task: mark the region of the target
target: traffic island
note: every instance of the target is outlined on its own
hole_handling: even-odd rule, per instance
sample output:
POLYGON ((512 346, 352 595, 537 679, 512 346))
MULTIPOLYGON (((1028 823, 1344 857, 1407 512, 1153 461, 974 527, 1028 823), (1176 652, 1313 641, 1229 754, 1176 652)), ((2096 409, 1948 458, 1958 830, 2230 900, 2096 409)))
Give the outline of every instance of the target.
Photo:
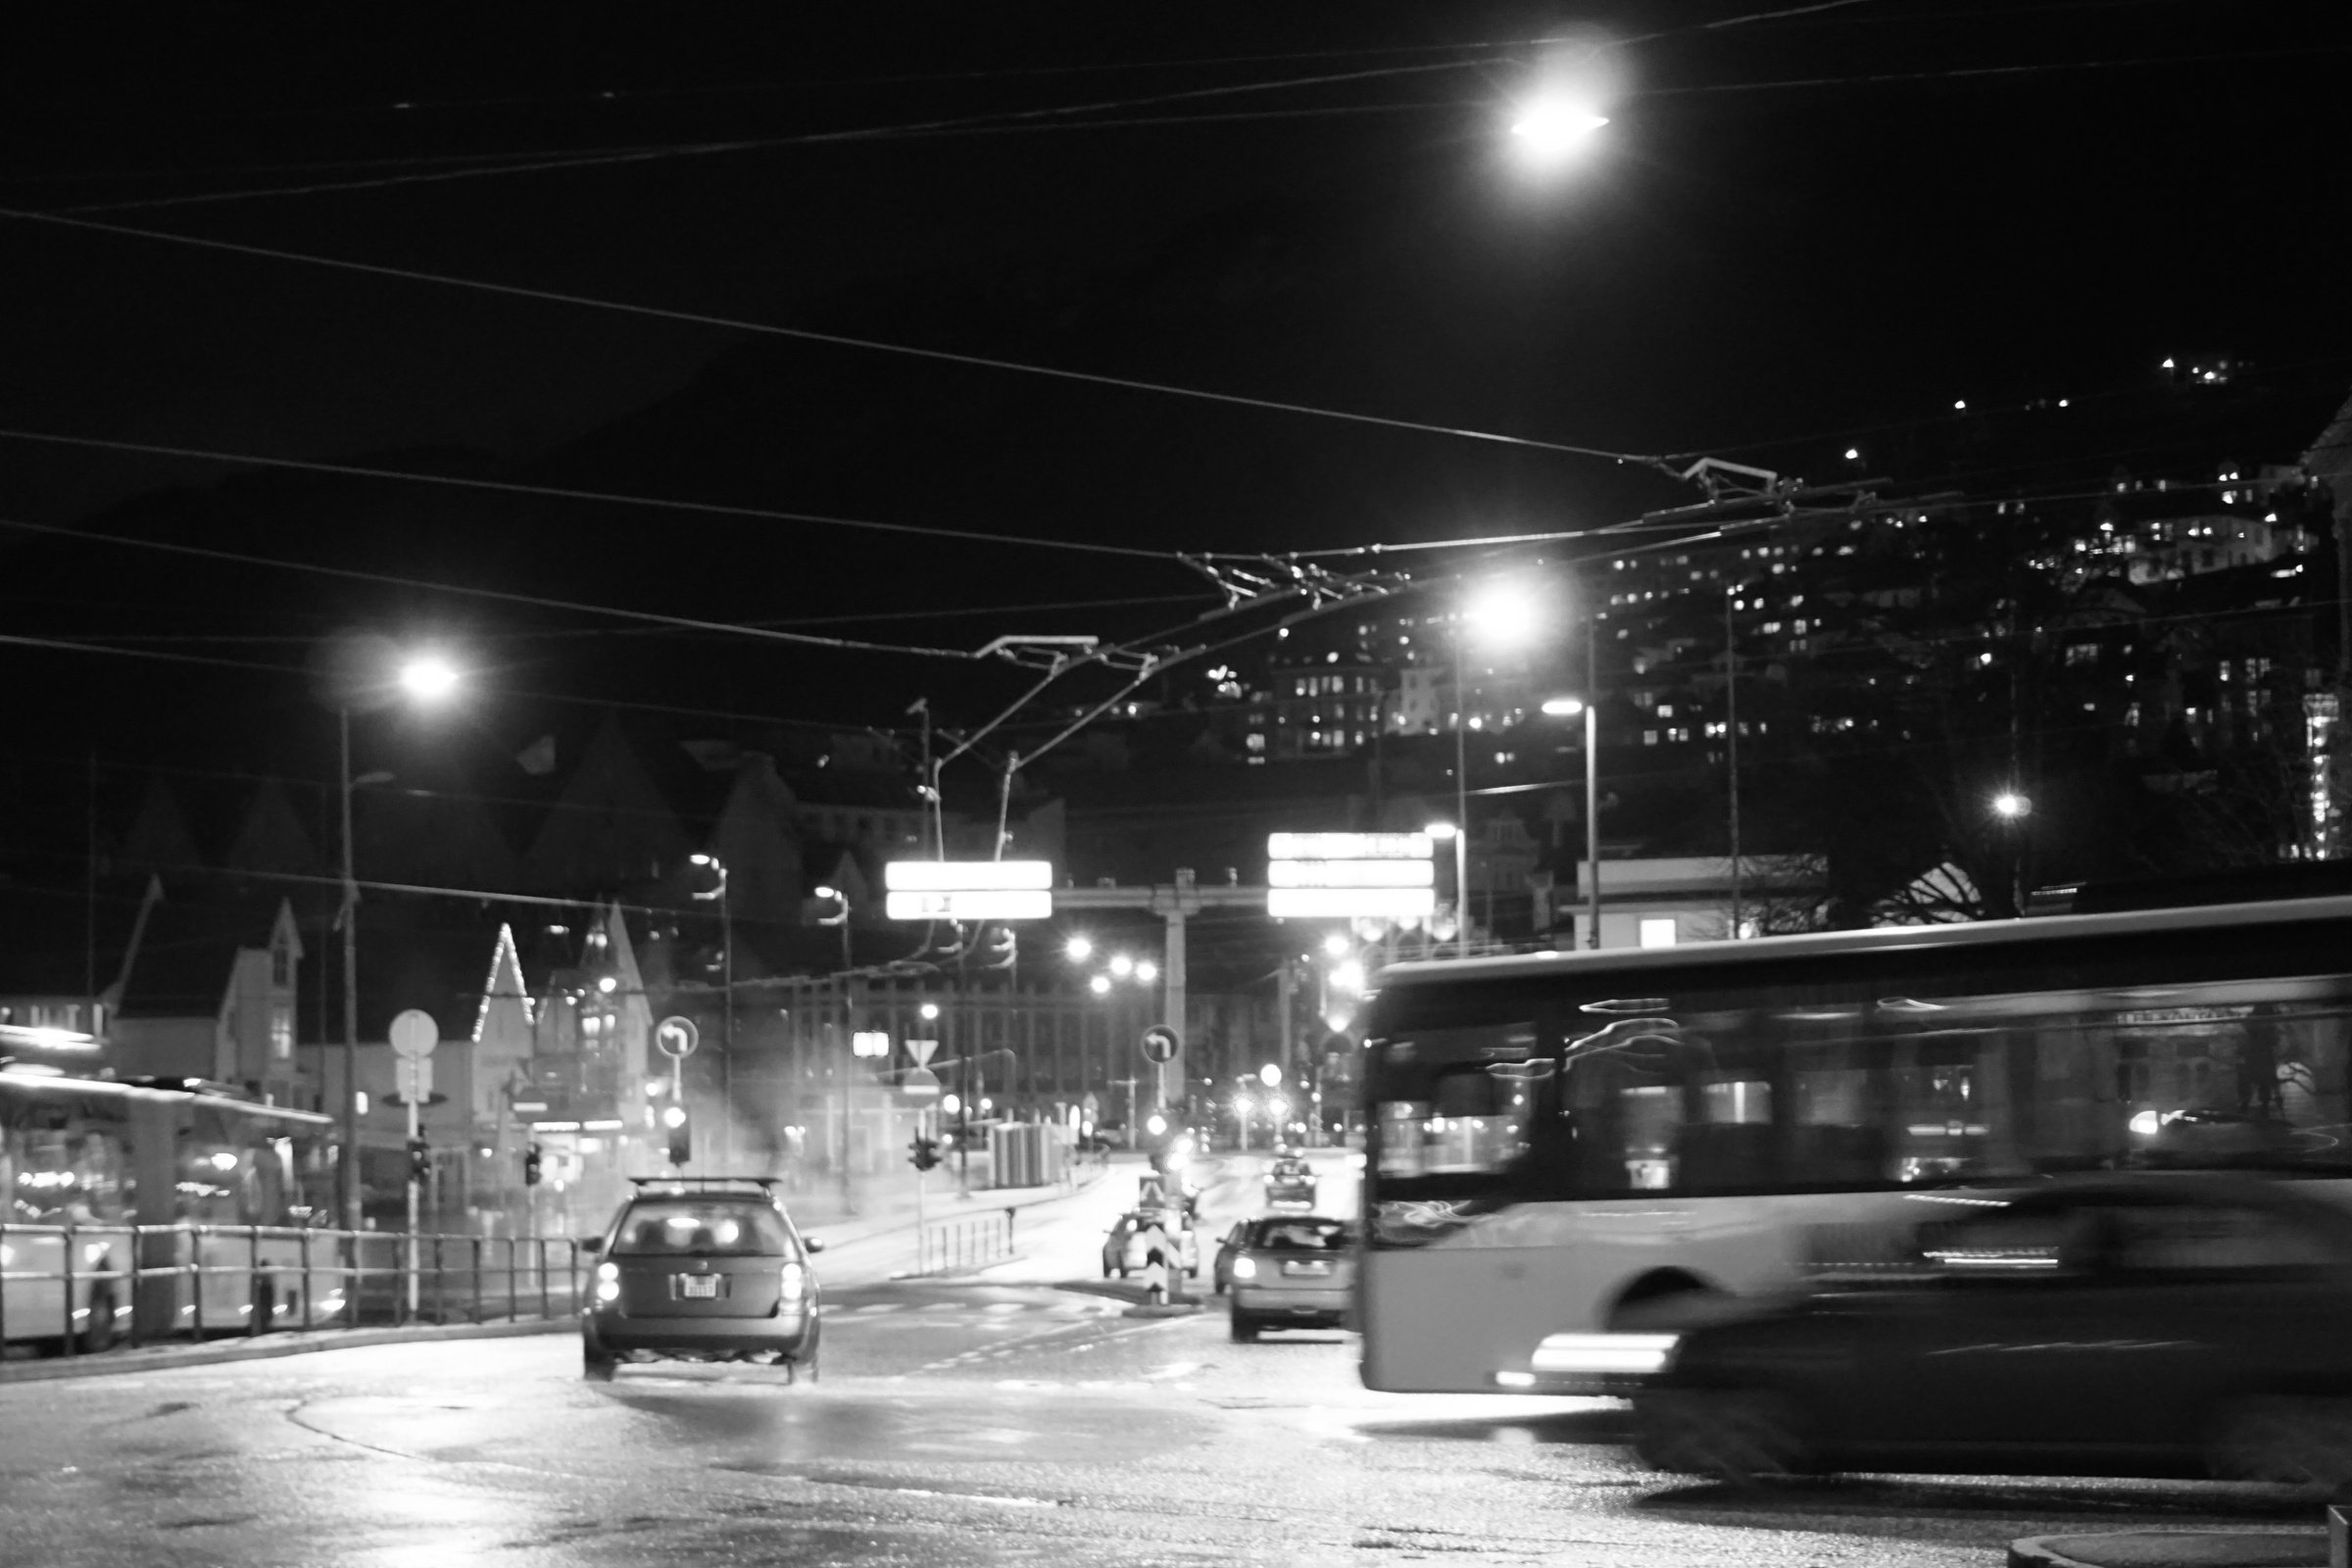
POLYGON ((1140 1302, 1126 1307, 1120 1315, 1130 1318, 1157 1318, 1178 1317, 1196 1314, 1202 1310, 1202 1302, 1197 1298, 1180 1297, 1162 1303, 1140 1302))
POLYGON ((2224 1531, 2165 1530, 2028 1538, 2012 1541, 2008 1550, 2008 1568, 2327 1568, 2331 1556, 2326 1528, 2281 1527, 2224 1531))

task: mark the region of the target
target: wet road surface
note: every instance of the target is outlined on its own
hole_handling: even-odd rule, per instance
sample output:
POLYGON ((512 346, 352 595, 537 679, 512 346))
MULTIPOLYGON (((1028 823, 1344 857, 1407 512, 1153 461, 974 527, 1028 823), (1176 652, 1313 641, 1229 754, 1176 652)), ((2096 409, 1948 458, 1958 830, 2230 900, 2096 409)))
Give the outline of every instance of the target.
MULTIPOLYGON (((793 1387, 770 1367, 631 1365, 608 1386, 581 1382, 572 1335, 420 1344, 0 1389, 0 1562, 12 1564, 605 1564, 1382 1563, 1425 1560, 1816 1568, 1850 1563, 1995 1565, 2009 1538, 2144 1524, 2306 1523, 2310 1509, 2250 1490, 2172 1483, 1848 1479, 1740 1494, 1656 1475, 1622 1448, 1623 1409, 1607 1401, 1382 1396, 1359 1387, 1351 1339, 1336 1333, 1278 1334, 1255 1346, 1230 1344, 1220 1303, 1186 1318, 1125 1317, 1136 1287, 1100 1277, 1100 1237, 1131 1194, 1105 1188, 1025 1217, 1024 1257, 975 1280, 895 1280, 848 1248, 829 1269, 823 1375, 793 1387)), ((1250 1180, 1212 1184, 1202 1218, 1204 1242, 1256 1201, 1250 1180)))

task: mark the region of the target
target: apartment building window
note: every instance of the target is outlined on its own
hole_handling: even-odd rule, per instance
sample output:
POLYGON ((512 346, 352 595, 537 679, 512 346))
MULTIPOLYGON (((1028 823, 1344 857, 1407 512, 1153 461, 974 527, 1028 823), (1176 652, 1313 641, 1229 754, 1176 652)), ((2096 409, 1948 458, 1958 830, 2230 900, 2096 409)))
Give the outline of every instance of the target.
POLYGON ((272 1060, 289 1061, 293 1056, 294 1036, 293 1020, 290 1007, 281 1005, 272 1007, 270 1020, 270 1054, 272 1060))

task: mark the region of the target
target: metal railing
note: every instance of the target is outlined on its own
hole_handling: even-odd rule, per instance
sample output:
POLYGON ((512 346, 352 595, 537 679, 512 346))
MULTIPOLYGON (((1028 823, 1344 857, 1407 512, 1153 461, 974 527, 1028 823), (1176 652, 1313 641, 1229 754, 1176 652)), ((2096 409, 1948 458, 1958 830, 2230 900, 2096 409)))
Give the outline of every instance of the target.
POLYGON ((428 1323, 441 1325, 568 1317, 583 1299, 585 1259, 576 1241, 566 1237, 496 1237, 258 1226, 0 1225, 0 1351, 14 1345, 54 1346, 67 1355, 97 1353, 114 1347, 245 1335, 428 1323))
POLYGON ((1002 1212, 922 1226, 917 1234, 916 1275, 951 1274, 1011 1258, 1014 1209, 1005 1207, 1002 1212))

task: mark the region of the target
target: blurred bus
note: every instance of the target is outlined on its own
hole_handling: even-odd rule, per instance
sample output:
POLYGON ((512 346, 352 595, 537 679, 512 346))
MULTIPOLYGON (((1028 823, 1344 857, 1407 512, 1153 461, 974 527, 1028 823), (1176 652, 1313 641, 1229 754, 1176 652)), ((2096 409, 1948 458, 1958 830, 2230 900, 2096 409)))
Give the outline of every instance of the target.
POLYGON ((1870 1269, 1897 1221, 1969 1206, 1972 1188, 2013 1188, 2057 1171, 2234 1167, 2352 1183, 2352 896, 1809 935, 1678 947, 1402 964, 1385 970, 1366 1018, 1364 1247, 1359 1298, 1366 1385, 1397 1391, 1617 1393, 1662 1360, 1676 1328, 1829 1268, 1870 1269))
POLYGON ((214 1085, 135 1083, 67 1076, 48 1069, 9 1066, 0 1074, 0 1344, 71 1342, 79 1351, 101 1350, 122 1337, 256 1331, 331 1322, 345 1305, 337 1238, 317 1228, 332 1224, 332 1153, 327 1117, 256 1102, 214 1085))

